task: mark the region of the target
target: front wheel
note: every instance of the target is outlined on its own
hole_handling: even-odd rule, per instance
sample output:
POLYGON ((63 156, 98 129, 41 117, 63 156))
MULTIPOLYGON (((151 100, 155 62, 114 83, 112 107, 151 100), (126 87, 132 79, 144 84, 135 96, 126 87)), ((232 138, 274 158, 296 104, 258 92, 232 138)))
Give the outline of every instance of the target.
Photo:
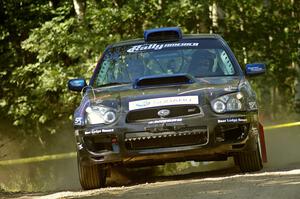
POLYGON ((261 170, 263 168, 260 143, 259 136, 256 140, 256 147, 254 151, 247 151, 239 152, 234 158, 235 161, 240 168, 241 171, 244 172, 252 172, 261 170))
POLYGON ((83 189, 86 190, 100 188, 104 186, 106 181, 106 170, 102 167, 98 165, 83 165, 79 159, 79 155, 77 155, 78 159, 78 167, 79 177, 80 183, 83 189))

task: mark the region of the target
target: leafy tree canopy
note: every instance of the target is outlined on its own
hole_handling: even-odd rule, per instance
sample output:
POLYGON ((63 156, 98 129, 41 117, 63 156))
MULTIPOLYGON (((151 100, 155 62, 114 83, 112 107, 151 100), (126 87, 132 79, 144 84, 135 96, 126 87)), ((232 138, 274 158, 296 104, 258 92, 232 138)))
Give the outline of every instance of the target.
POLYGON ((39 137, 59 132, 60 126, 70 122, 71 115, 79 100, 78 96, 67 91, 66 84, 68 79, 78 77, 89 77, 102 52, 108 44, 130 38, 141 37, 144 29, 165 26, 180 26, 185 33, 193 33, 214 32, 222 35, 229 43, 243 66, 247 62, 266 62, 268 70, 267 75, 262 79, 258 79, 252 82, 258 91, 264 113, 273 115, 272 108, 277 111, 292 107, 295 81, 298 77, 296 71, 299 66, 299 48, 300 28, 299 21, 300 5, 292 1, 283 0, 279 1, 272 0, 264 1, 244 0, 240 1, 186 0, 175 1, 167 0, 150 0, 146 1, 132 0, 105 0, 101 1, 87 0, 60 1, 56 0, 49 1, 43 0, 36 1, 30 0, 13 1, 9 0, 1 0, 0 5, 0 76, 2 80, 0 84, 0 97, 1 115, 23 129, 20 133, 39 137), (213 25, 213 16, 218 23, 213 25), (215 17, 212 9, 216 11, 215 17))

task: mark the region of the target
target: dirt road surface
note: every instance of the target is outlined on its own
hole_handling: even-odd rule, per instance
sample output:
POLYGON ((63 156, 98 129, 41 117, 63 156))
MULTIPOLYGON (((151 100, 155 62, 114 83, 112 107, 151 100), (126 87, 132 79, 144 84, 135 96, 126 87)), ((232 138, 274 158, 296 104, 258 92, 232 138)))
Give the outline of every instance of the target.
MULTIPOLYGON (((217 162, 209 163, 200 166, 206 166, 211 169, 209 171, 197 170, 198 167, 193 166, 180 174, 176 175, 162 176, 155 176, 141 175, 133 180, 120 177, 117 184, 110 184, 107 188, 85 191, 81 190, 78 186, 65 189, 61 191, 55 191, 39 193, 16 193, 1 196, 4 198, 17 198, 21 199, 42 198, 46 199, 67 198, 79 198, 126 199, 148 199, 152 198, 167 199, 196 199, 203 198, 207 199, 214 198, 230 199, 234 198, 253 199, 300 199, 300 127, 284 130, 280 129, 266 132, 266 140, 268 157, 269 161, 264 165, 264 169, 261 172, 241 174, 234 165, 232 160, 227 161, 226 164, 217 162)), ((73 181, 67 181, 67 183, 75 182, 73 177, 73 181)))
POLYGON ((229 199, 236 198, 251 199, 255 198, 264 199, 272 199, 276 198, 281 199, 295 199, 300 198, 300 169, 295 169, 291 168, 285 171, 264 171, 248 174, 238 174, 236 170, 233 168, 230 169, 214 172, 192 174, 178 176, 176 180, 174 176, 171 177, 161 178, 156 182, 152 182, 122 187, 112 187, 95 190, 85 191, 65 191, 56 193, 44 194, 34 194, 18 197, 23 199, 36 198, 52 199, 59 198, 87 198, 120 199, 131 199, 135 198, 140 199, 148 199, 152 198, 167 199, 192 199, 207 198, 205 199, 215 198, 229 199), (206 177, 210 175, 212 177, 206 177))

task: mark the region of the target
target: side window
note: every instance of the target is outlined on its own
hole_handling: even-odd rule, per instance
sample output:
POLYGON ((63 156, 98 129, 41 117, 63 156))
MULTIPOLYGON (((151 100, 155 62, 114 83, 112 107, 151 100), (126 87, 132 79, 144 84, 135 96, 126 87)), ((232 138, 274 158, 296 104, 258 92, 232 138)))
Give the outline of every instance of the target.
POLYGON ((125 79, 124 78, 127 73, 124 72, 124 69, 126 69, 127 64, 125 63, 123 58, 121 57, 116 59, 112 59, 109 57, 102 62, 101 68, 96 79, 96 86, 99 86, 105 84, 117 82, 124 82, 125 79))
POLYGON ((103 62, 101 66, 101 68, 98 75, 96 79, 96 84, 97 86, 100 85, 104 84, 108 82, 107 72, 110 66, 110 62, 107 60, 103 61, 103 62))
POLYGON ((233 75, 235 73, 234 68, 227 54, 224 50, 221 50, 220 57, 221 65, 223 65, 222 69, 225 75, 233 75))

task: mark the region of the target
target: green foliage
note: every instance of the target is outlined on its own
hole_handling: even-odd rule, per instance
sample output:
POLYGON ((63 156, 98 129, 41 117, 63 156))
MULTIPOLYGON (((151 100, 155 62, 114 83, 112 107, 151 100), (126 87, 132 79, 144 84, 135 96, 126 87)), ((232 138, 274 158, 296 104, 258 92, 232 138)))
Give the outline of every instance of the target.
POLYGON ((300 8, 299 4, 288 1, 230 1, 220 1, 220 6, 227 15, 222 22, 222 26, 226 26, 223 32, 225 38, 229 40, 231 45, 238 57, 241 64, 244 58, 249 62, 255 62, 259 61, 267 63, 267 74, 262 78, 252 81, 257 90, 259 95, 261 104, 265 113, 276 117, 275 112, 279 115, 284 111, 289 112, 294 99, 294 85, 295 81, 299 76, 296 71, 296 67, 299 66, 299 46, 300 31, 296 24, 299 24, 299 14, 300 8))
POLYGON ((0 100, 1 114, 12 120, 14 124, 22 127, 24 133, 39 137, 60 131, 57 130, 68 121, 79 100, 79 96, 73 93, 68 92, 66 85, 68 79, 78 77, 89 78, 98 59, 107 45, 120 40, 141 37, 144 29, 166 26, 180 26, 185 33, 202 33, 211 30, 222 35, 230 44, 242 66, 244 61, 251 62, 261 61, 267 64, 268 72, 264 77, 253 81, 265 113, 272 114, 276 110, 292 107, 292 97, 294 93, 294 83, 297 76, 295 70, 299 63, 299 15, 300 11, 299 5, 290 1, 228 1, 222 0, 216 1, 218 8, 218 27, 212 27, 212 20, 210 16, 210 7, 214 1, 182 0, 178 1, 164 0, 160 1, 156 0, 142 1, 137 0, 93 1, 86 1, 87 5, 84 15, 84 19, 79 20, 76 15, 71 1, 60 1, 54 6, 50 6, 48 1, 41 0, 37 1, 29 0, 17 2, 17 1, 1 1, 0 46, 0 77, 5 80, 0 82, 0 100), (283 108, 280 104, 285 104, 283 108))

